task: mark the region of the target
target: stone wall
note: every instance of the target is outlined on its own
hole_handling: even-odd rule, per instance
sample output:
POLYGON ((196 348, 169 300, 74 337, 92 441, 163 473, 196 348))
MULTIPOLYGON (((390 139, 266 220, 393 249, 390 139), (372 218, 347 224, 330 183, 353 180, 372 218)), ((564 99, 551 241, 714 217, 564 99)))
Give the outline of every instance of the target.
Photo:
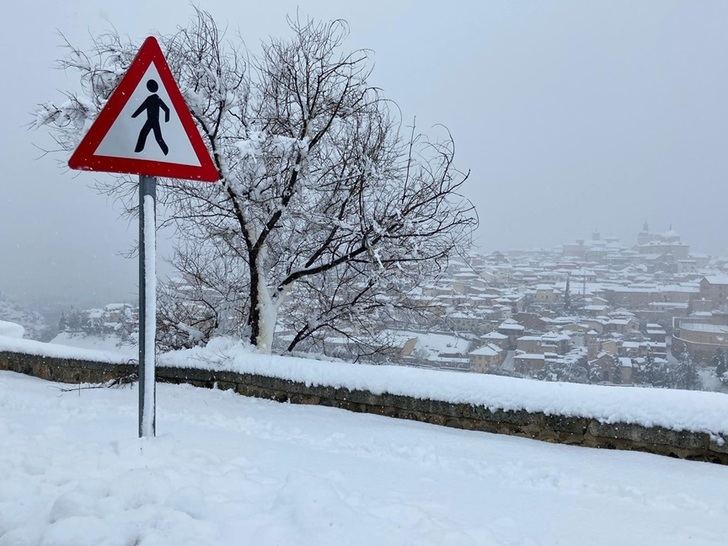
MULTIPOLYGON (((308 386, 303 383, 259 375, 166 367, 157 368, 157 381, 177 384, 184 383, 199 387, 232 390, 242 395, 298 404, 311 404, 335 407, 357 412, 369 413, 457 428, 520 436, 545 441, 590 447, 641 451, 686 459, 728 464, 728 437, 718 437, 699 432, 684 431, 622 423, 606 424, 591 418, 544 414, 539 412, 492 410, 486 407, 386 394, 376 394, 366 391, 318 386, 308 386)), ((130 364, 109 364, 69 359, 52 358, 11 352, 0 352, 0 370, 8 370, 62 383, 100 383, 135 373, 136 367, 130 364)))

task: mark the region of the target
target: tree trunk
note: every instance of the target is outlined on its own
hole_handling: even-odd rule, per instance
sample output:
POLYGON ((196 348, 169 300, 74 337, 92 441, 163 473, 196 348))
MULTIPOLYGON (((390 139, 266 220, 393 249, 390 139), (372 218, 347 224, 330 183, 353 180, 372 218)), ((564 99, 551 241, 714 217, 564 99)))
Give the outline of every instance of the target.
POLYGON ((270 354, 272 348, 273 336, 277 320, 277 314, 278 308, 277 303, 272 300, 269 289, 266 282, 259 274, 257 306, 258 324, 258 334, 256 340, 256 347, 260 350, 270 354))
POLYGON ((260 282, 258 271, 252 256, 250 256, 250 265, 249 269, 250 273, 250 308, 248 318, 248 324, 250 328, 250 336, 249 340, 250 344, 256 346, 260 333, 260 325, 259 296, 258 286, 260 282))
POLYGON ((265 275, 260 269, 260 252, 256 255, 250 254, 250 273, 251 277, 250 290, 250 311, 248 321, 251 330, 250 337, 250 343, 263 352, 271 353, 273 337, 277 320, 278 305, 272 299, 265 275))

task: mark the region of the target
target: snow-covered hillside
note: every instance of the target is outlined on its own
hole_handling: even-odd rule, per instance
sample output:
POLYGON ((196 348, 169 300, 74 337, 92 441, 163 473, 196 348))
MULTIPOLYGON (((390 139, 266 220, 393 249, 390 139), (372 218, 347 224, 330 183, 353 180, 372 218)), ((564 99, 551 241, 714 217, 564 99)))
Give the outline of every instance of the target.
POLYGON ((5 321, 15 323, 21 325, 24 329, 24 337, 37 340, 47 340, 48 325, 43 317, 37 312, 31 311, 12 301, 0 293, 0 321, 5 321))
POLYGON ((52 344, 74 347, 85 349, 115 352, 124 355, 125 359, 136 358, 138 350, 137 345, 138 311, 133 305, 125 303, 112 303, 100 308, 92 308, 83 310, 73 309, 63 313, 59 322, 60 330, 56 336, 51 340, 52 344))
POLYGON ((683 461, 652 455, 553 445, 524 439, 456 430, 321 407, 280 404, 185 386, 159 385, 158 438, 146 441, 135 439, 137 392, 133 389, 60 392, 56 384, 0 371, 0 545, 108 546, 263 545, 472 545, 599 544, 722 545, 728 535, 728 467, 683 461))
POLYGON ((4 321, 0 320, 0 336, 17 339, 23 338, 25 334, 25 330, 23 326, 13 322, 4 321))
POLYGON ((127 359, 137 358, 138 352, 138 347, 135 343, 136 339, 125 339, 115 334, 91 334, 81 333, 61 332, 50 341, 51 344, 100 351, 113 352, 122 355, 127 359))

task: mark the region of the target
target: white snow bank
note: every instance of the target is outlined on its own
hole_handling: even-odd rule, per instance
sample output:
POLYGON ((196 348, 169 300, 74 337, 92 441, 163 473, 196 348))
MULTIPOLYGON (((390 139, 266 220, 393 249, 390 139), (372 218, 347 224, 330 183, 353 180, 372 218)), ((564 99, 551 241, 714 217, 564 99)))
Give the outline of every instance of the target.
POLYGON ((211 341, 207 347, 167 353, 160 358, 160 364, 179 367, 200 368, 258 374, 301 382, 305 384, 365 390, 378 394, 387 393, 436 400, 485 406, 491 409, 524 410, 549 414, 588 417, 604 422, 623 422, 681 430, 701 431, 716 434, 728 434, 728 395, 710 392, 629 387, 615 387, 538 381, 482 374, 470 374, 386 365, 353 364, 344 362, 330 362, 255 353, 245 344, 233 339, 219 338, 211 341))
POLYGON ((130 357, 123 353, 79 348, 58 344, 40 342, 32 340, 9 337, 0 334, 0 351, 5 351, 22 353, 57 358, 64 358, 109 363, 127 363, 130 357))
POLYGON ((617 545, 724 546, 728 535, 727 467, 645 454, 550 444, 516 437, 470 432, 322 407, 282 404, 182 385, 158 385, 158 438, 136 439, 138 390, 130 388, 59 393, 58 384, 0 371, 0 546, 236 546, 242 544, 299 546, 497 546, 610 546, 617 545))
POLYGON ((8 337, 13 338, 23 338, 25 334, 25 328, 18 324, 12 322, 4 321, 0 320, 0 336, 8 337))

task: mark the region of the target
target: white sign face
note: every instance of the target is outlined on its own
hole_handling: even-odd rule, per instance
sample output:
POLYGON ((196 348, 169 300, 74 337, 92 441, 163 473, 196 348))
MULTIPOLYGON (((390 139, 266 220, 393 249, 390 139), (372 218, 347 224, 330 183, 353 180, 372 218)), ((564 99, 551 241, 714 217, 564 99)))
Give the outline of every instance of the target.
POLYGON ((195 152, 154 63, 152 61, 127 102, 95 150, 94 155, 121 158, 150 160, 199 167, 200 162, 195 152))

